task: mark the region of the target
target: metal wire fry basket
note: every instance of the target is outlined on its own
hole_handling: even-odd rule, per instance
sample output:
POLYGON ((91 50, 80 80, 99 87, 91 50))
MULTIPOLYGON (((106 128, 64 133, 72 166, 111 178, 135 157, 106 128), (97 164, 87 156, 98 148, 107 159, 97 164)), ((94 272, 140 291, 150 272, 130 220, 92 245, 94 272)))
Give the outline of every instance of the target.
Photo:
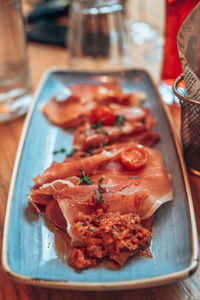
POLYGON ((193 100, 186 96, 187 94, 185 88, 181 87, 181 83, 184 79, 183 75, 180 75, 174 83, 173 88, 174 93, 178 98, 180 102, 181 108, 181 136, 183 152, 184 157, 186 165, 189 171, 199 176, 200 176, 200 101, 193 100))

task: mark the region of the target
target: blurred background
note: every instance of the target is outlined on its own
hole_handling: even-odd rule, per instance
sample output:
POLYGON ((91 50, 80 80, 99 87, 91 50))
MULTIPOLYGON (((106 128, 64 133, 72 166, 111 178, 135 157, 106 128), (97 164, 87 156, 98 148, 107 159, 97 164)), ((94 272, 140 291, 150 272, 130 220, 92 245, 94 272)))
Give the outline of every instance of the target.
MULTIPOLYGON (((129 40, 131 44, 131 59, 128 64, 128 67, 132 67, 146 69, 153 77, 156 82, 159 82, 160 78, 160 72, 162 56, 163 36, 165 17, 164 18, 165 10, 165 0, 123 0, 124 12, 124 18, 129 40)), ((70 8, 72 4, 72 0, 45 0, 41 1, 31 0, 26 0, 22 2, 23 15, 25 19, 27 36, 28 41, 45 44, 68 48, 68 40, 69 24, 70 20, 69 16, 70 12, 70 8)))

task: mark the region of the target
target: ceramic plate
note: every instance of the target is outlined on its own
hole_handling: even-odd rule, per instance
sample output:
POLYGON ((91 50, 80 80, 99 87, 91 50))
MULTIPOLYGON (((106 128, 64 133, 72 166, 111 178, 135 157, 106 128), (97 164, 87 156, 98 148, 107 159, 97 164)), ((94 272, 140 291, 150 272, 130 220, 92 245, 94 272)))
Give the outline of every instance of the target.
POLYGON ((160 100, 159 95, 149 75, 145 71, 133 70, 122 72, 92 73, 72 72, 64 70, 52 69, 46 73, 40 84, 36 94, 34 103, 30 110, 26 120, 20 144, 12 178, 7 208, 3 245, 3 266, 5 271, 15 279, 30 284, 61 288, 89 290, 108 290, 138 288, 168 283, 188 276, 195 270, 197 263, 198 248, 196 227, 191 197, 186 173, 179 145, 174 133, 170 128, 167 117, 160 100), (153 228, 151 247, 153 258, 139 257, 133 258, 120 270, 110 270, 103 267, 95 269, 90 269, 77 273, 67 265, 67 240, 66 235, 52 226, 44 216, 36 216, 27 208, 28 204, 27 196, 33 184, 32 178, 41 173, 49 166, 54 159, 60 161, 64 159, 64 154, 53 156, 53 150, 65 147, 69 153, 72 148, 73 132, 63 130, 49 123, 40 111, 40 106, 54 95, 58 93, 62 87, 78 82, 106 82, 110 77, 118 79, 126 92, 142 91, 146 93, 147 97, 146 105, 151 109, 157 121, 156 130, 160 133, 162 138, 156 147, 162 154, 167 170, 172 176, 172 184, 174 200, 163 205, 157 212, 153 228))

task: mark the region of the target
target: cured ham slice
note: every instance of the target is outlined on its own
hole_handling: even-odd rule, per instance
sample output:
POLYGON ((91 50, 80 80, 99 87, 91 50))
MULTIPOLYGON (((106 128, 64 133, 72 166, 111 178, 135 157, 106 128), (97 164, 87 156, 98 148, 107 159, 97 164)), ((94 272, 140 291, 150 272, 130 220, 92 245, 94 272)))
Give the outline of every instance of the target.
POLYGON ((143 143, 149 145, 153 145, 159 138, 159 134, 152 132, 155 122, 154 118, 152 114, 148 109, 144 108, 125 108, 116 113, 119 118, 125 118, 122 124, 114 122, 111 126, 99 124, 102 126, 96 126, 90 121, 85 122, 82 126, 79 126, 75 133, 73 145, 75 149, 82 150, 89 150, 94 149, 116 142, 128 142, 143 143))
POLYGON ((77 126, 83 122, 88 115, 90 111, 94 108, 94 103, 92 102, 86 102, 81 103, 80 98, 73 96, 71 96, 65 101, 60 102, 56 100, 56 97, 54 97, 43 106, 42 111, 47 118, 48 118, 50 122, 57 126, 59 126, 65 128, 71 128, 77 126))
MULTIPOLYGON (((30 192, 28 196, 29 201, 32 206, 33 210, 37 213, 40 213, 46 210, 48 205, 53 200, 53 196, 60 191, 61 191, 66 187, 79 185, 80 181, 79 177, 75 177, 66 178, 63 180, 56 180, 50 183, 44 184, 43 185, 39 187, 35 186, 33 188, 30 192)), ((59 224, 64 224, 65 220, 61 220, 61 221, 58 219, 63 219, 62 214, 59 207, 56 201, 56 205, 54 204, 55 205, 50 205, 48 211, 47 215, 48 214, 51 220, 54 219, 54 223, 58 226, 60 227, 59 224), (59 216, 56 217, 56 214, 53 210, 53 206, 56 206, 55 209, 56 212, 60 211, 59 216), (52 215, 51 210, 53 213, 53 218, 52 215)))
POLYGON ((80 181, 80 178, 78 177, 73 176, 73 177, 63 179, 63 180, 60 179, 52 181, 52 182, 44 184, 43 185, 39 187, 35 186, 34 187, 31 191, 28 196, 29 202, 33 205, 37 212, 41 212, 43 207, 47 207, 45 206, 52 200, 54 195, 60 191, 61 191, 66 187, 73 187, 79 185, 80 181))
POLYGON ((88 84, 78 83, 68 87, 71 93, 71 94, 66 100, 62 101, 58 101, 56 95, 46 103, 42 106, 42 111, 49 121, 56 125, 64 128, 75 127, 81 124, 89 115, 92 109, 97 105, 111 105, 112 109, 120 108, 122 106, 132 106, 139 105, 144 97, 141 93, 124 93, 121 87, 117 81, 112 81, 108 83, 96 84, 88 84))
POLYGON ((67 224, 66 220, 63 215, 61 210, 56 200, 52 199, 51 202, 50 200, 46 206, 46 210, 45 211, 51 221, 58 227, 62 229, 66 229, 67 228, 67 224))
POLYGON ((99 178, 103 178, 102 187, 107 191, 103 194, 104 204, 109 212, 114 212, 118 211, 124 213, 134 212, 142 219, 146 219, 152 215, 157 210, 159 206, 165 202, 172 200, 173 196, 169 179, 160 154, 157 150, 146 148, 148 152, 148 160, 145 166, 134 171, 127 169, 120 161, 119 156, 103 165, 101 165, 93 171, 88 174, 94 183, 89 186, 79 186, 71 188, 66 188, 63 193, 57 194, 56 198, 61 208, 66 219, 71 223, 77 212, 83 210, 84 213, 91 213, 91 205, 86 205, 89 200, 94 196, 94 191, 97 191, 99 178))
POLYGON ((67 220, 68 224, 72 224, 76 215, 80 211, 87 215, 89 215, 97 209, 97 207, 102 208, 108 212, 113 212, 111 213, 119 212, 123 214, 131 212, 140 216, 144 201, 147 196, 147 191, 141 191, 137 192, 134 188, 132 190, 129 184, 129 190, 127 184, 110 186, 106 185, 101 186, 106 190, 103 196, 103 203, 99 202, 95 200, 97 195, 98 185, 94 184, 86 188, 85 186, 75 187, 71 189, 66 189, 61 193, 57 194, 55 198, 57 200, 65 218, 67 220))
MULTIPOLYGON (((34 179, 36 184, 29 194, 29 200, 35 203, 44 205, 48 202, 47 197, 53 198, 57 200, 65 218, 69 223, 73 222, 73 219, 77 212, 83 210, 84 213, 90 213, 91 203, 88 206, 88 201, 92 199, 98 190, 99 179, 103 177, 102 186, 106 192, 103 194, 104 204, 109 212, 114 212, 118 211, 122 213, 135 212, 142 220, 152 216, 161 204, 172 199, 172 192, 170 182, 160 154, 157 150, 145 147, 144 148, 148 153, 148 160, 144 166, 135 170, 129 170, 121 161, 120 154, 128 144, 114 144, 116 145, 106 147, 104 150, 99 149, 97 154, 77 160, 72 158, 68 161, 61 163, 55 163, 40 176, 34 179), (81 175, 80 168, 89 176, 92 181, 92 185, 79 185, 81 175), (61 181, 62 177, 66 178, 70 171, 72 177, 61 181)), ((130 143, 127 147, 131 147, 130 143)), ((99 204, 97 200, 95 203, 99 204)))
POLYGON ((117 150, 113 148, 111 152, 110 150, 109 152, 105 150, 98 154, 94 156, 86 157, 74 160, 70 159, 62 163, 59 163, 53 162, 51 166, 47 169, 46 169, 42 175, 39 175, 33 179, 36 185, 42 185, 42 184, 50 182, 57 179, 62 179, 70 176, 80 176, 80 169, 84 169, 87 173, 89 173, 94 169, 98 167, 101 164, 119 155, 121 148, 117 149, 117 150))

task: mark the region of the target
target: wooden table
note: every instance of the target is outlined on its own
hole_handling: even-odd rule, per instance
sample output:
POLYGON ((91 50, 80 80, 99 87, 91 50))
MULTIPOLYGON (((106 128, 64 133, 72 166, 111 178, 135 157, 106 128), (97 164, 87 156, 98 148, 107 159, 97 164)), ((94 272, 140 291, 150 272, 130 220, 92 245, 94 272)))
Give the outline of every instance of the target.
MULTIPOLYGON (((30 286, 15 282, 8 279, 1 267, 0 272, 0 300, 13 300, 17 299, 30 300, 36 299, 47 300, 58 300, 65 299, 69 300, 74 299, 80 300, 90 299, 94 300, 105 299, 126 300, 130 299, 139 300, 186 300, 196 300, 200 299, 200 265, 195 274, 189 278, 180 282, 165 286, 138 290, 121 291, 113 292, 87 292, 52 289, 30 286)), ((0 217, 1 215, 0 223, 1 237, 3 230, 6 204, 11 176, 17 148, 24 121, 24 116, 18 119, 7 123, 0 123, 0 194, 1 206, 0 217)), ((66 51, 62 48, 47 46, 36 44, 29 44, 30 67, 33 90, 34 91, 42 75, 48 67, 55 65, 64 67, 67 63, 67 58, 66 51)), ((189 174, 189 178, 193 197, 198 229, 200 233, 200 179, 196 176, 189 174)), ((176 106, 172 106, 171 111, 175 118, 178 112, 176 106)))

